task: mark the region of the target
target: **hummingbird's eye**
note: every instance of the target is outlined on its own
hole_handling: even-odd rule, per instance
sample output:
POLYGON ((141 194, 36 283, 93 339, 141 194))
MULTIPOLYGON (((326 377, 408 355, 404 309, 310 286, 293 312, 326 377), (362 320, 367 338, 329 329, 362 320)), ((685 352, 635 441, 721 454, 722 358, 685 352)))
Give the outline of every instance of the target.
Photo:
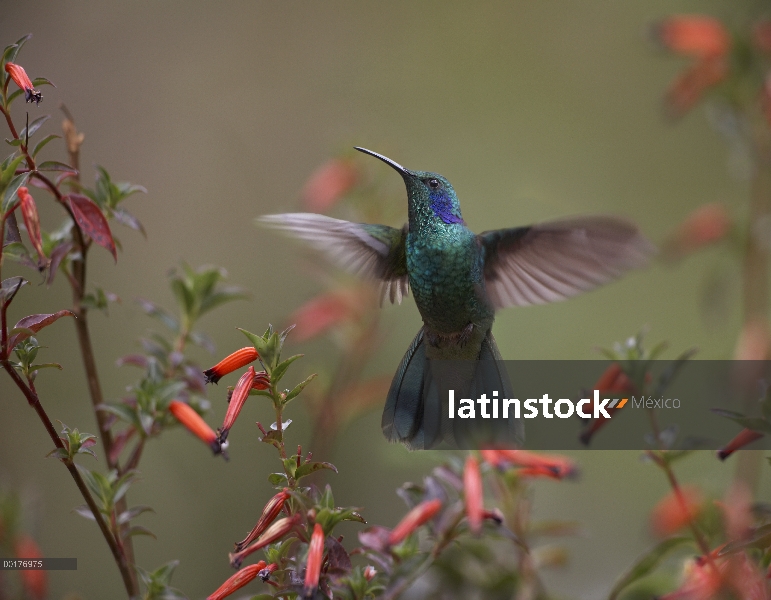
POLYGON ((435 189, 439 188, 441 184, 440 183, 438 179, 433 178, 428 180, 428 184, 430 188, 435 189))

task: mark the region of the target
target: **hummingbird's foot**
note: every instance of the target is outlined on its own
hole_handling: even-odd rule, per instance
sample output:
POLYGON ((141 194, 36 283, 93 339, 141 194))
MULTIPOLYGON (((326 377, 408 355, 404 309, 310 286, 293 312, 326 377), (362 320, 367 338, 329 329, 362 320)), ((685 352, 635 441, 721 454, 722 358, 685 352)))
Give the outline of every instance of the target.
POLYGON ((435 331, 425 330, 424 335, 430 345, 436 347, 448 343, 453 343, 462 347, 466 345, 471 338, 475 326, 473 323, 469 323, 464 329, 459 332, 455 332, 447 334, 435 331))
POLYGON ((474 323, 469 323, 460 333, 458 338, 458 342, 461 347, 465 346, 471 338, 474 328, 474 323))

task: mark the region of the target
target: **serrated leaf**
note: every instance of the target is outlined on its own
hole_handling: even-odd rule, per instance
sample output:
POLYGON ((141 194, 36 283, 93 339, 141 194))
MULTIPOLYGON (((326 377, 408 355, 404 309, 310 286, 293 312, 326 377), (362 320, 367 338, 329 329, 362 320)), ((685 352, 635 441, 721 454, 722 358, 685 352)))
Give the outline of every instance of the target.
POLYGON ((61 136, 54 134, 49 134, 39 142, 35 146, 31 154, 34 159, 40 151, 52 140, 61 138, 61 136))
POLYGON ((312 473, 322 469, 328 469, 338 473, 337 468, 333 464, 326 462, 310 462, 299 465, 296 470, 294 475, 297 480, 312 473))
POLYGON ((77 223, 81 230, 89 236, 94 242, 110 251, 117 263, 117 252, 114 240, 108 223, 104 215, 97 205, 89 197, 79 194, 70 194, 65 197, 71 208, 77 223))
POLYGON ((609 594, 608 600, 616 600, 621 592, 633 583, 652 572, 666 555, 675 549, 686 544, 693 544, 692 538, 686 537, 676 537, 666 539, 659 543, 634 563, 630 569, 619 578, 609 594))
POLYGON ((68 310, 60 310, 55 313, 49 314, 40 314, 30 315, 20 320, 14 327, 15 329, 25 330, 14 335, 8 340, 9 348, 13 348, 20 342, 63 317, 68 316, 75 317, 74 313, 68 310))
POLYGON ((312 374, 303 381, 294 387, 287 395, 284 401, 284 405, 289 403, 293 399, 302 392, 302 391, 311 381, 317 377, 316 373, 312 374))

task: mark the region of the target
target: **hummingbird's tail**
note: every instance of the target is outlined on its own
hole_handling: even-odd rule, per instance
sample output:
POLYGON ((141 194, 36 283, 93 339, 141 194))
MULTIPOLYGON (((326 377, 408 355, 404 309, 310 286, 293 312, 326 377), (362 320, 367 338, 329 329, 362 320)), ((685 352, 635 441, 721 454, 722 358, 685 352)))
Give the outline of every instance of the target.
POLYGON ((469 448, 491 443, 520 446, 525 439, 521 420, 493 424, 495 430, 485 429, 463 419, 448 420, 448 392, 451 388, 457 392, 456 398, 477 398, 483 393, 490 394, 493 390, 503 397, 511 397, 511 386, 492 332, 488 330, 483 340, 476 360, 465 361, 429 359, 426 354, 423 327, 409 346, 395 375, 388 393, 381 424, 384 435, 390 442, 400 442, 412 450, 433 448, 444 442, 452 446, 469 448))
POLYGON ((424 389, 429 387, 427 379, 429 371, 426 367, 427 360, 424 343, 424 331, 422 327, 410 345, 397 370, 388 393, 381 423, 383 433, 390 442, 401 442, 411 449, 422 449, 424 445, 423 418, 423 401, 424 389))

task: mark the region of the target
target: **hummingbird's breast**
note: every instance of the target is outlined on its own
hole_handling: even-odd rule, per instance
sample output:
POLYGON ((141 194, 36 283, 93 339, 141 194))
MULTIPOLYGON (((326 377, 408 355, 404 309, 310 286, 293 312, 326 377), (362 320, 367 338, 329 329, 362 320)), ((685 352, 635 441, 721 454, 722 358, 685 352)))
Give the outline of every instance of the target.
POLYGON ((494 312, 485 294, 482 251, 475 235, 462 224, 449 224, 436 231, 427 232, 411 228, 406 240, 407 250, 407 265, 411 290, 426 327, 438 333, 449 334, 460 332, 471 323, 486 331, 492 324, 494 312))

